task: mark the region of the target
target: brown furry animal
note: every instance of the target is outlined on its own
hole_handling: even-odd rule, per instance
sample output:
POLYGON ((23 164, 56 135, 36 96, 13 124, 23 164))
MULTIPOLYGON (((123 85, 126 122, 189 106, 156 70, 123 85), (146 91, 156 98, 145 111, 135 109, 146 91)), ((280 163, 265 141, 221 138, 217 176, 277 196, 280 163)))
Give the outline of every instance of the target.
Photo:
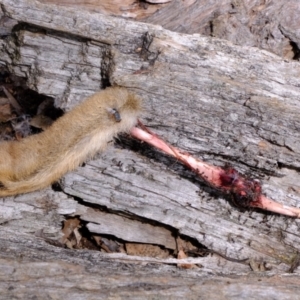
POLYGON ((119 133, 129 131, 136 123, 141 107, 141 102, 136 96, 124 88, 112 87, 88 97, 85 101, 66 114, 55 122, 46 130, 39 134, 31 136, 20 141, 0 142, 0 196, 6 196, 29 192, 46 187, 58 179, 67 172, 74 169, 84 161, 96 154, 99 150, 103 150, 111 139, 119 133))

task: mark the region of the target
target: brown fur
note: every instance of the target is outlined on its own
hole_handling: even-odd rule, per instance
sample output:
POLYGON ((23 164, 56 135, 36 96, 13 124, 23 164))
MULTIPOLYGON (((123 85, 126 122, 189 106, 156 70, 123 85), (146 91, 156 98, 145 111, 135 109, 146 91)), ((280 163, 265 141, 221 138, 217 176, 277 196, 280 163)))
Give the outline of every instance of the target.
POLYGON ((113 87, 92 95, 79 105, 52 124, 47 130, 39 134, 31 136, 20 141, 0 142, 0 196, 6 196, 28 192, 46 187, 58 179, 67 172, 75 168, 84 161, 93 156, 97 152, 104 149, 109 141, 120 132, 128 131, 136 123, 141 107, 140 100, 126 89, 122 88, 113 87), (114 108, 120 115, 121 121, 116 119, 112 113, 114 108))

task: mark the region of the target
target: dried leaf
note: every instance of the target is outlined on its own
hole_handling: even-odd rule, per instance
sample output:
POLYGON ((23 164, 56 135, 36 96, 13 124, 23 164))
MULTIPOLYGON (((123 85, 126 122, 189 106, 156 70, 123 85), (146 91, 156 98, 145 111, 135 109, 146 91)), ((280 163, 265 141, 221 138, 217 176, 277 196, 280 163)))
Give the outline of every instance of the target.
POLYGON ((126 249, 126 251, 128 255, 141 256, 149 257, 162 258, 166 258, 170 257, 170 255, 169 251, 158 246, 149 244, 148 244, 125 243, 126 249))
POLYGON ((71 218, 64 221, 64 225, 62 230, 63 234, 62 242, 65 243, 66 241, 77 227, 78 229, 80 225, 80 220, 77 218, 71 218))
POLYGON ((2 88, 10 103, 14 109, 18 114, 18 115, 22 114, 22 109, 18 102, 17 101, 9 91, 3 86, 2 87, 2 88))
MULTIPOLYGON (((179 250, 177 257, 179 259, 185 259, 189 257, 184 253, 184 251, 183 250, 179 250)), ((190 264, 186 264, 186 263, 184 264, 177 264, 177 266, 181 268, 188 269, 192 268, 196 265, 190 264)))
POLYGON ((0 122, 6 122, 10 120, 13 116, 11 109, 10 104, 7 103, 7 104, 0 105, 0 122))
POLYGON ((93 237, 99 247, 108 253, 120 252, 121 248, 120 247, 120 243, 119 245, 116 241, 105 238, 95 235, 93 237))

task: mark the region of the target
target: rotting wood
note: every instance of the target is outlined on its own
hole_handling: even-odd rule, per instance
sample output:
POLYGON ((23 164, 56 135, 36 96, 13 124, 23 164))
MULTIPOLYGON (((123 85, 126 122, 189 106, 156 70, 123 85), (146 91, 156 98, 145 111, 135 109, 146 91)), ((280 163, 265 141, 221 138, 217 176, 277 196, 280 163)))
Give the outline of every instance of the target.
MULTIPOLYGON (((297 81, 300 71, 298 62, 285 61, 270 53, 253 48, 235 46, 228 42, 196 35, 185 35, 167 31, 159 27, 81 11, 44 5, 29 0, 17 1, 0 0, 3 16, 21 24, 12 35, 7 35, 0 40, 0 62, 7 65, 14 74, 28 78, 28 86, 41 93, 54 97, 58 106, 69 109, 86 96, 103 87, 109 82, 130 88, 143 97, 145 104, 144 122, 168 141, 214 164, 230 163, 240 170, 261 178, 264 192, 273 199, 292 205, 299 203, 299 123, 298 119, 300 90, 297 81)), ((67 211, 55 210, 54 216, 60 221, 62 215, 83 215, 90 203, 127 216, 166 225, 214 250, 233 258, 242 259, 247 258, 266 264, 267 268, 278 274, 287 271, 298 255, 297 246, 299 239, 299 221, 258 211, 242 212, 214 193, 173 160, 157 152, 147 149, 138 153, 124 149, 110 149, 98 158, 65 177, 62 183, 63 191, 71 196, 80 197, 84 202, 79 205, 71 198, 74 207, 67 211)), ((25 204, 34 206, 29 195, 17 197, 19 205, 13 200, 3 199, 1 207, 10 202, 10 218, 1 217, 6 229, 13 225, 15 215, 20 215, 20 220, 14 229, 30 221, 23 216, 33 215, 12 210, 21 209, 25 204)), ((235 274, 249 271, 251 267, 238 264, 235 271, 231 263, 224 261, 222 268, 218 267, 219 261, 210 261, 212 270, 225 273, 230 270, 235 274)), ((51 225, 43 223, 45 215, 41 214, 31 225, 31 233, 51 225)), ((53 235, 57 236, 59 227, 57 223, 53 235)), ((17 248, 22 253, 22 241, 17 248)), ((248 293, 251 288, 244 286, 248 293)), ((57 253, 65 252, 58 248, 57 253)))

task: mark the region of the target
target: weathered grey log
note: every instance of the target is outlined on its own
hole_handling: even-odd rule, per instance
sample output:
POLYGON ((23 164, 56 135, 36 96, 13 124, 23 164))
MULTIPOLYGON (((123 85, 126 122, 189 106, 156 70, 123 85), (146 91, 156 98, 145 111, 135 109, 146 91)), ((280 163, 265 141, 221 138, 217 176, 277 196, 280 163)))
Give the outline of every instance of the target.
POLYGON ((64 297, 64 299, 151 299, 156 298, 171 299, 184 297, 188 299, 197 299, 201 298, 210 299, 218 295, 218 299, 249 299, 253 298, 266 299, 295 299, 299 288, 299 279, 297 275, 287 274, 280 276, 269 275, 259 276, 253 274, 234 276, 221 276, 206 268, 183 270, 161 264, 154 264, 146 265, 137 263, 133 264, 125 260, 114 260, 98 252, 92 251, 76 251, 57 248, 47 244, 41 239, 36 239, 31 235, 17 234, 13 231, 5 231, 1 228, 0 243, 1 257, 0 262, 1 267, 0 278, 0 299, 29 299, 33 298, 44 299, 52 299, 64 297))
POLYGON ((284 58, 299 60, 299 55, 300 41, 298 32, 299 28, 298 18, 300 9, 299 0, 272 0, 268 1, 252 0, 241 0, 237 1, 227 0, 212 0, 208 1, 198 0, 173 0, 164 4, 150 5, 129 0, 117 1, 100 1, 92 0, 88 1, 82 0, 71 1, 47 0, 39 0, 39 2, 68 6, 93 10, 105 14, 111 14, 140 21, 163 26, 163 28, 173 31, 190 34, 198 33, 207 36, 211 36, 228 40, 238 45, 246 46, 253 46, 270 51, 284 58))
MULTIPOLYGON (((298 16, 300 8, 298 0, 285 1, 281 0, 272 1, 246 0, 241 1, 223 0, 204 1, 198 0, 186 1, 174 0, 158 11, 142 20, 149 23, 162 25, 166 29, 183 33, 198 33, 228 40, 238 45, 256 46, 269 51, 285 58, 295 59, 299 59, 299 53, 300 41, 298 32, 299 28, 298 16)), ((52 0, 42 0, 47 2, 52 0)))
MULTIPOLYGON (((228 42, 196 35, 185 35, 164 30, 160 27, 71 9, 44 5, 31 0, 16 1, 0 0, 2 15, 9 21, 5 36, 0 39, 0 63, 4 64, 16 75, 27 78, 28 86, 39 92, 55 98, 56 105, 68 110, 86 96, 110 83, 127 87, 141 95, 145 104, 144 121, 163 137, 172 143, 214 164, 230 163, 240 170, 261 178, 265 193, 272 198, 290 205, 297 205, 300 199, 299 174, 299 101, 300 89, 297 79, 300 73, 300 67, 297 62, 284 60, 272 54, 255 48, 235 46, 228 42), (15 24, 13 32, 7 35, 15 24)), ((263 263, 276 274, 287 271, 298 255, 299 229, 299 220, 274 215, 259 211, 243 212, 234 207, 171 159, 151 150, 136 153, 129 149, 109 150, 78 170, 67 175, 62 182, 63 192, 55 196, 50 191, 46 203, 53 203, 51 197, 66 200, 65 194, 80 197, 84 202, 80 205, 70 198, 70 210, 64 211, 44 205, 40 212, 36 208, 36 200, 30 201, 31 194, 15 198, 3 199, 2 205, 9 213, 1 215, 4 227, 2 246, 10 249, 14 247, 30 261, 34 259, 25 249, 23 234, 44 229, 58 238, 58 223, 51 224, 43 217, 50 211, 56 221, 61 221, 61 215, 78 215, 92 223, 97 223, 97 217, 89 213, 91 203, 131 219, 155 222, 196 240, 202 244, 229 257, 263 263), (29 230, 14 231, 16 237, 20 236, 20 245, 7 237, 6 231, 32 221, 32 213, 25 213, 31 204, 38 220, 28 226, 29 230), (18 225, 13 219, 19 218, 18 225)), ((211 270, 226 274, 237 274, 249 272, 250 266, 219 259, 209 261, 211 270)), ((57 261, 64 261, 75 253, 57 248, 57 261)), ((276 296, 291 297, 295 287, 292 283, 290 292, 277 285, 276 296)), ((242 284, 237 293, 240 298, 253 291, 253 285, 242 284)), ((36 254, 38 259, 49 261, 54 257, 45 251, 36 254)), ((38 244, 38 238, 29 235, 28 239, 38 244)), ((183 271, 192 277, 196 276, 194 271, 183 271)), ((10 257, 2 249, 0 257, 10 257)), ((157 269, 161 272, 170 267, 161 266, 157 269)), ((172 288, 168 286, 164 295, 172 292, 172 288)), ((177 276, 183 276, 182 271, 178 271, 177 276)))

